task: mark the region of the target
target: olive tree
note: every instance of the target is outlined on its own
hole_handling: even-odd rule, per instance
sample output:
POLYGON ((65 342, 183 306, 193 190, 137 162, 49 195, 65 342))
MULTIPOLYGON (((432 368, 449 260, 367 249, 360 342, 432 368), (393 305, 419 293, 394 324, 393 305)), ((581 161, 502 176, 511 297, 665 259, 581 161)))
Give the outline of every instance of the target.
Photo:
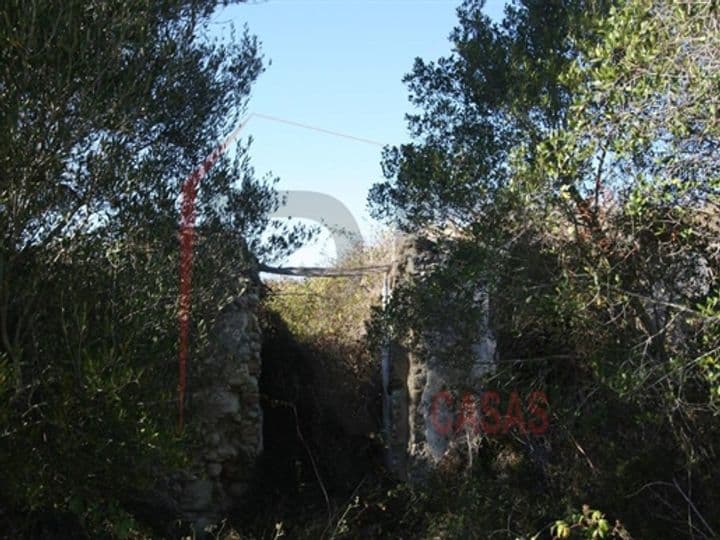
MULTIPOLYGON (((104 516, 123 516, 134 491, 151 479, 162 463, 183 461, 175 431, 175 363, 177 358, 178 240, 179 210, 183 183, 243 116, 251 86, 263 69, 257 40, 245 28, 222 39, 210 31, 210 19, 219 4, 208 0, 32 2, 5 2, 0 13, 0 390, 1 505, 22 515, 39 508, 73 512, 89 529, 103 527, 104 516)), ((192 331, 193 352, 201 355, 217 304, 239 291, 248 251, 266 252, 258 240, 278 202, 271 178, 257 178, 247 156, 248 143, 240 143, 219 158, 203 179, 197 191, 192 331)), ((300 238, 292 231, 274 236, 278 247, 290 249, 300 238)))

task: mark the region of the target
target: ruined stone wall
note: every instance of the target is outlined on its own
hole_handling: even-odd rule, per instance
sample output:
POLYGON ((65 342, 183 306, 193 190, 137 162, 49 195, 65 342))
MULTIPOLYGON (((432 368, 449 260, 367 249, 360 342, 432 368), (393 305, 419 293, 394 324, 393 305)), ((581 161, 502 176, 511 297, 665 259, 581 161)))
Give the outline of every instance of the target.
POLYGON ((200 525, 213 522, 225 516, 228 510, 239 502, 248 489, 257 459, 263 448, 263 416, 260 402, 259 383, 261 360, 262 335, 257 315, 259 300, 259 283, 256 276, 250 276, 245 282, 245 291, 220 310, 211 335, 212 344, 211 355, 197 360, 190 401, 190 422, 191 438, 198 441, 198 447, 189 449, 193 463, 192 471, 183 479, 179 504, 181 517, 200 525))
MULTIPOLYGON (((424 316, 426 323, 390 340, 382 350, 384 418, 386 443, 386 464, 395 475, 412 481, 420 480, 430 472, 457 458, 457 453, 468 454, 478 442, 474 433, 456 431, 452 426, 458 415, 463 391, 480 393, 484 376, 495 369, 496 342, 489 325, 489 301, 481 282, 443 291, 444 297, 432 305, 424 316), (472 320, 471 340, 467 340, 467 333, 459 330, 461 323, 465 324, 472 320), (472 305, 473 315, 458 307, 472 305), (464 295, 466 302, 456 302, 464 295)), ((447 262, 441 245, 426 238, 409 237, 397 240, 392 268, 387 277, 390 301, 394 292, 404 285, 423 285, 447 262)))
MULTIPOLYGON (((211 332, 212 349, 206 357, 196 359, 189 402, 188 429, 196 446, 188 449, 193 465, 176 480, 178 514, 198 527, 219 522, 232 508, 241 506, 263 449, 263 413, 260 398, 261 355, 263 340, 258 314, 261 285, 255 271, 247 275, 243 292, 220 310, 211 332)), ((428 310, 427 319, 438 323, 412 329, 388 341, 382 352, 383 408, 387 467, 398 476, 413 481, 442 465, 458 451, 466 451, 467 441, 459 433, 437 430, 437 418, 432 418, 434 401, 441 392, 480 391, 483 376, 495 368, 495 340, 488 326, 488 299, 480 283, 456 290, 448 289, 446 297, 428 310), (458 322, 467 319, 468 313, 452 311, 456 298, 472 297, 472 304, 481 315, 475 324, 471 342, 458 355, 462 362, 449 361, 447 353, 461 339, 458 322)), ((437 269, 447 263, 438 244, 426 239, 412 237, 397 240, 393 265, 386 277, 386 289, 390 300, 394 292, 407 284, 425 284, 437 269)), ((449 410, 441 413, 452 415, 458 411, 449 410)))

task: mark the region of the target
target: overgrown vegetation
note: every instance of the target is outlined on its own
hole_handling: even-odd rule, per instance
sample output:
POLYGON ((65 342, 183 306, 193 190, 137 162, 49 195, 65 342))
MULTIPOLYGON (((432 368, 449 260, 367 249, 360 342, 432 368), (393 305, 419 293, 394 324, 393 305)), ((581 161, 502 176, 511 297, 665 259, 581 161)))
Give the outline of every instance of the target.
MULTIPOLYGON (((263 68, 256 40, 243 30, 228 41, 210 41, 206 29, 217 2, 173 0, 164 2, 105 1, 5 2, 0 19, 0 165, 0 456, 0 530, 11 537, 126 537, 142 523, 153 523, 163 500, 140 497, 164 468, 181 464, 186 459, 177 430, 176 389, 178 266, 178 200, 183 182, 238 121, 253 82, 263 68)), ((197 198, 196 263, 193 285, 193 354, 202 354, 217 305, 237 292, 248 247, 259 253, 258 237, 277 201, 270 182, 256 179, 247 159, 247 147, 242 145, 220 159, 203 179, 197 198)), ((294 235, 277 235, 274 247, 292 246, 294 235)))
MULTIPOLYGON (((268 440, 275 452, 294 445, 275 473, 288 484, 266 482, 254 503, 258 519, 237 518, 243 534, 274 538, 631 538, 718 538, 720 428, 720 18, 717 2, 673 2, 662 0, 516 0, 499 26, 482 14, 483 1, 466 0, 459 9, 452 54, 433 63, 418 59, 406 80, 418 113, 408 117, 415 142, 384 150, 385 180, 373 188, 369 203, 377 216, 405 232, 428 231, 445 243, 449 261, 420 288, 395 297, 385 315, 403 317, 395 332, 434 324, 424 306, 439 302, 448 284, 485 283, 491 299, 491 324, 498 337, 499 367, 489 380, 497 390, 543 389, 551 405, 550 429, 540 437, 517 433, 482 441, 472 466, 445 469, 424 488, 403 487, 385 476, 378 461, 379 375, 365 326, 385 328, 373 313, 383 283, 378 275, 269 283, 265 329, 274 341, 263 350, 269 364, 280 365, 278 381, 263 381, 268 415, 286 427, 287 439, 268 440)), ((211 41, 205 27, 217 3, 200 0, 13 3, 3 6, 0 22, 0 454, 0 534, 11 537, 123 538, 159 535, 152 527, 162 504, 146 497, 160 471, 186 463, 182 437, 175 432, 177 334, 178 198, 183 180, 239 121, 251 85, 263 68, 257 42, 245 30, 228 41, 211 41)), ((286 230, 263 247, 258 240, 278 202, 269 181, 256 179, 242 144, 210 169, 198 192, 193 291, 193 355, 204 355, 216 307, 238 291, 243 267, 254 254, 284 253, 304 239, 301 229, 286 230)), ((388 262, 388 246, 340 262, 340 268, 388 262)))
POLYGON ((356 269, 382 267, 391 259, 393 246, 392 237, 381 239, 372 247, 359 246, 334 266, 339 272, 346 271, 348 276, 309 278, 301 280, 280 280, 269 282, 267 306, 281 316, 297 341, 308 349, 308 353, 314 358, 318 389, 336 393, 333 408, 344 423, 352 417, 356 423, 366 416, 364 432, 371 433, 370 417, 378 414, 379 392, 378 384, 380 374, 375 357, 375 353, 367 339, 367 325, 375 308, 381 304, 383 291, 383 270, 364 273, 356 269))
MULTIPOLYGON (((449 284, 486 283, 490 292, 492 325, 498 335, 500 366, 490 382, 496 389, 543 389, 551 402, 551 428, 541 437, 519 435, 483 441, 472 470, 439 477, 438 483, 417 491, 374 486, 360 493, 344 517, 345 536, 480 538, 604 538, 692 538, 716 538, 720 525, 712 510, 718 507, 718 378, 716 366, 719 341, 720 179, 717 162, 720 37, 717 4, 632 0, 616 2, 519 2, 508 8, 503 25, 494 25, 482 13, 482 2, 466 1, 459 11, 459 24, 452 34, 455 54, 431 63, 419 60, 406 78, 419 113, 408 118, 417 142, 385 150, 386 181, 375 186, 369 200, 377 215, 408 232, 427 231, 440 238, 449 227, 455 233, 445 241, 451 260, 419 289, 395 296, 387 314, 396 314, 395 331, 436 324, 426 306, 437 303, 449 284)), ((341 327, 310 316, 312 300, 282 306, 298 329, 323 321, 309 332, 318 342, 341 327)), ((355 313, 354 292, 341 295, 347 304, 328 301, 338 322, 355 313)), ((329 293, 327 283, 292 285, 297 290, 329 293)))
MULTIPOLYGON (((622 2, 519 2, 508 10, 502 26, 494 26, 481 12, 482 3, 467 1, 459 11, 460 24, 452 35, 456 53, 433 64, 418 60, 407 81, 421 113, 409 118, 418 142, 386 150, 384 164, 388 180, 376 186, 370 200, 377 213, 409 231, 451 225, 464 232, 463 240, 448 240, 458 278, 489 284, 502 368, 492 384, 545 389, 553 408, 552 426, 544 438, 523 440, 519 459, 545 504, 517 511, 501 503, 497 509, 511 523, 527 523, 523 530, 541 526, 542 517, 591 502, 622 520, 637 537, 714 538, 720 527, 711 510, 717 507, 717 378, 714 373, 718 344, 718 227, 720 187, 718 171, 718 15, 715 3, 675 3, 634 0, 622 2)), ((506 486, 502 490, 521 500, 528 492, 506 486)), ((555 537, 576 534, 577 528, 554 528, 555 537)), ((422 325, 424 313, 416 310, 414 322, 422 325)), ((414 303, 401 312, 413 314, 414 303)))

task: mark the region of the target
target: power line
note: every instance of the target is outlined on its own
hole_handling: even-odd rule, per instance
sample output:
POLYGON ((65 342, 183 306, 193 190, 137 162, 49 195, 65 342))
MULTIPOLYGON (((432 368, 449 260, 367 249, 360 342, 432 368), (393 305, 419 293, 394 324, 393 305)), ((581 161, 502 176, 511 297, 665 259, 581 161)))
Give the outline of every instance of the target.
POLYGON ((260 118, 297 127, 315 131, 368 144, 380 147, 386 146, 385 144, 377 141, 347 134, 327 129, 282 118, 258 113, 253 113, 250 115, 260 118))

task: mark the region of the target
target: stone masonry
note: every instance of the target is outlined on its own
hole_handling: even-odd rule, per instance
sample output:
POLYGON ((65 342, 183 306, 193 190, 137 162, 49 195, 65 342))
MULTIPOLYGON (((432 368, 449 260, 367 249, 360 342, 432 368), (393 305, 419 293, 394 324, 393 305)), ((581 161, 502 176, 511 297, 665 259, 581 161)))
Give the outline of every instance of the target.
POLYGON ((221 518, 248 490, 257 459, 263 448, 262 415, 258 383, 260 378, 262 337, 257 315, 259 299, 258 288, 255 280, 248 280, 245 292, 233 300, 221 310, 215 324, 212 355, 200 360, 198 383, 191 400, 191 429, 198 434, 202 444, 194 452, 193 458, 197 472, 185 480, 179 503, 182 518, 200 525, 212 523, 221 518))
MULTIPOLYGON (((470 440, 470 434, 440 428, 457 416, 461 391, 481 392, 484 376, 495 369, 496 342, 489 326, 489 301, 481 284, 470 284, 460 289, 445 291, 447 301, 436 303, 438 317, 427 314, 431 323, 390 339, 381 352, 383 375, 383 407, 386 444, 386 466, 398 477, 412 481, 420 480, 432 470, 442 467, 443 463, 453 459, 457 453, 467 453, 477 441, 470 440), (471 296, 468 300, 477 315, 473 322, 472 338, 466 345, 454 350, 460 340, 459 322, 469 319, 470 314, 465 312, 447 313, 461 305, 452 301, 462 295, 471 296), (448 358, 446 351, 461 350, 452 354, 455 358, 448 358), (452 399, 438 399, 450 395, 452 399)), ((412 284, 421 285, 446 262, 440 244, 426 238, 410 237, 397 240, 393 265, 386 278, 389 302, 395 289, 403 285, 412 284)))

